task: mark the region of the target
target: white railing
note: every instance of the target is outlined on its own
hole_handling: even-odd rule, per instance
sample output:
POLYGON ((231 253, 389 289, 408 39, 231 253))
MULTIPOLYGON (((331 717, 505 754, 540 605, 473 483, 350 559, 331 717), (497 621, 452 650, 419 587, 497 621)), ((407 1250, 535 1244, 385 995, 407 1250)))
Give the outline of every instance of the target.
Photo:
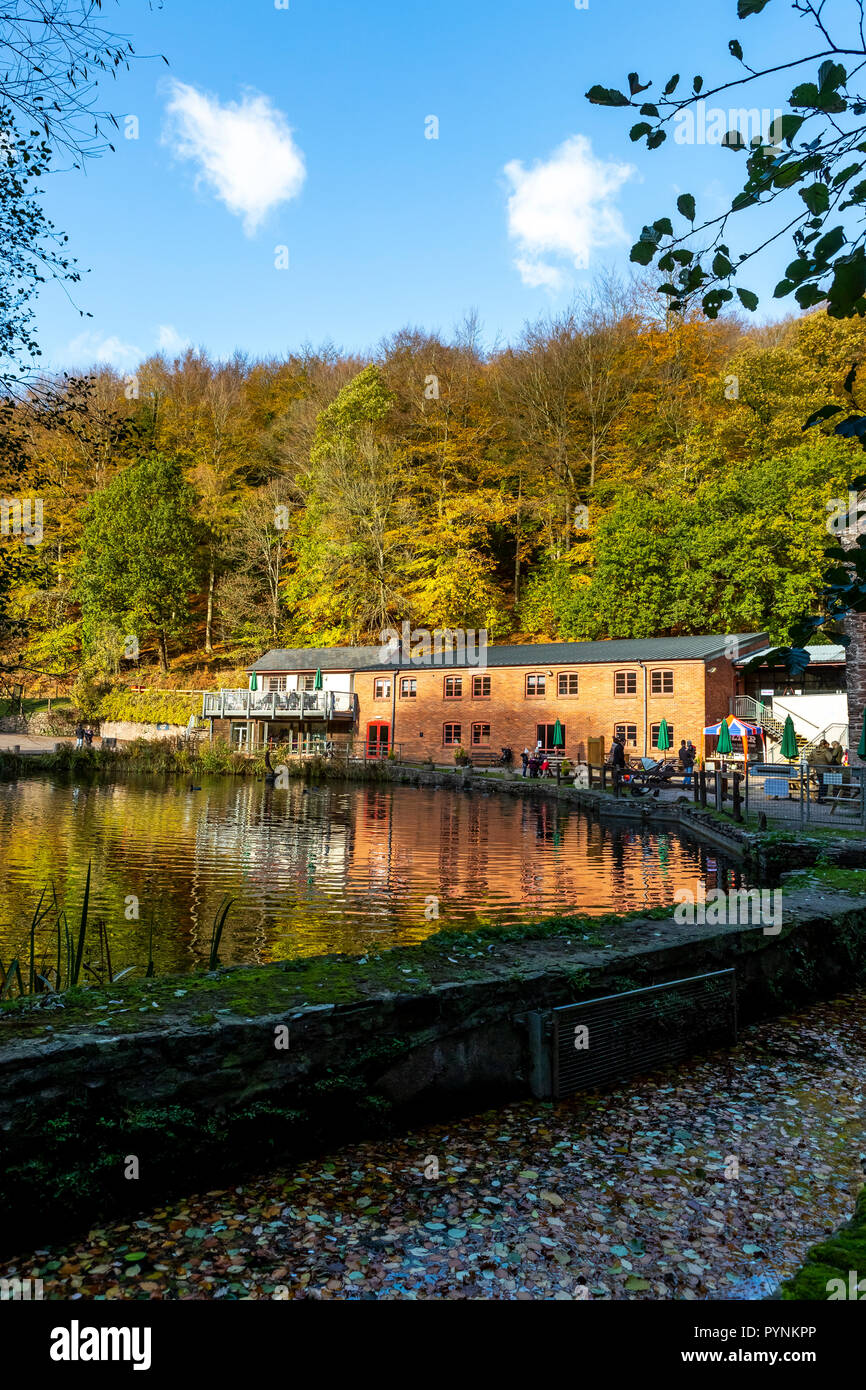
POLYGON ((353 714, 353 695, 349 692, 331 691, 251 691, 247 689, 232 689, 203 693, 202 713, 205 718, 237 718, 270 720, 285 718, 316 718, 329 719, 336 716, 353 714))

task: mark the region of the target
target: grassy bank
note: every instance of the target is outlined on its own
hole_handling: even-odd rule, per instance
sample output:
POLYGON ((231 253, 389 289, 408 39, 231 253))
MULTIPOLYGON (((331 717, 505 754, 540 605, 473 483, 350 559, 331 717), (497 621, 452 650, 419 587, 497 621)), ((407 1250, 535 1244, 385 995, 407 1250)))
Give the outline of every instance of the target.
POLYGON ((795 1276, 781 1285, 780 1296, 783 1300, 830 1301, 849 1300, 853 1297, 860 1301, 866 1299, 866 1187, 859 1194, 852 1219, 827 1239, 813 1246, 807 1254, 805 1263, 795 1276), (862 1291, 857 1289, 860 1280, 864 1281, 862 1291))

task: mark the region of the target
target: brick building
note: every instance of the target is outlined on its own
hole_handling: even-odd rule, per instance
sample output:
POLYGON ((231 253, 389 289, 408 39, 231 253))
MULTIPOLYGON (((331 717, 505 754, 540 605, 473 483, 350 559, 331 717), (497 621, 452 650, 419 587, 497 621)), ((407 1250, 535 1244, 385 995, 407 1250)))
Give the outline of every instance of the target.
POLYGON ((629 753, 654 755, 661 718, 666 720, 675 748, 684 736, 700 747, 701 730, 727 714, 738 691, 736 660, 767 645, 764 633, 488 647, 475 665, 449 647, 431 659, 383 659, 382 647, 272 650, 249 667, 252 690, 208 692, 202 707, 214 733, 246 746, 259 746, 270 737, 302 751, 325 739, 339 745, 366 746, 369 755, 382 755, 394 747, 406 757, 450 764, 458 746, 475 755, 510 745, 517 757, 524 746, 552 748, 556 720, 564 728, 564 754, 574 762, 608 750, 615 731, 623 732, 629 753))

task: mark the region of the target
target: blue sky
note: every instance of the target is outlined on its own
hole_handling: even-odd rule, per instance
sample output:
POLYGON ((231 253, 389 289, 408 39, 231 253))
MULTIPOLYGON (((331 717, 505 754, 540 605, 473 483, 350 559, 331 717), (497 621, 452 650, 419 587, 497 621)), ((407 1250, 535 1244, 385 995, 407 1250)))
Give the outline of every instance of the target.
MULTIPOLYGON (((585 10, 566 0, 290 0, 287 10, 268 0, 140 0, 123 0, 105 16, 142 53, 165 54, 170 64, 144 58, 102 92, 122 124, 115 154, 50 179, 45 204, 86 271, 75 302, 94 316, 83 321, 56 285, 44 290, 37 317, 46 363, 55 367, 85 366, 100 358, 123 368, 156 350, 191 342, 224 357, 238 348, 254 356, 286 353, 307 341, 363 351, 407 323, 449 332, 469 308, 477 308, 487 342, 512 338, 526 320, 561 307, 600 267, 625 264, 642 223, 670 210, 679 191, 694 191, 700 207, 718 211, 736 189, 744 159, 717 147, 669 143, 653 154, 627 140, 634 114, 591 107, 583 96, 593 82, 621 86, 633 66, 647 79, 733 69, 726 42, 737 35, 750 53, 778 52, 791 28, 789 8, 740 24, 733 0, 711 0, 696 23, 693 0, 666 0, 664 7, 627 0, 590 0, 585 10), (438 118, 438 139, 425 138, 431 116, 438 118)), ((750 283, 760 291, 773 287, 780 265, 769 263, 750 283)))

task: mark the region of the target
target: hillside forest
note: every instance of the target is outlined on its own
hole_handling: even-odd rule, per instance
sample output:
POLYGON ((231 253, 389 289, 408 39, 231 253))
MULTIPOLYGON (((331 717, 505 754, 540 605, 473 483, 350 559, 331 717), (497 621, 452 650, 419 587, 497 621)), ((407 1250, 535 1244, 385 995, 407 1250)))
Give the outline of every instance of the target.
POLYGON ((405 328, 362 357, 326 346, 267 361, 216 361, 192 347, 175 360, 155 355, 127 374, 99 366, 84 374, 43 380, 0 412, 0 496, 6 499, 0 555, 0 665, 19 679, 131 673, 182 673, 180 684, 203 685, 221 669, 240 667, 271 646, 324 646, 375 640, 384 626, 487 628, 490 642, 590 639, 766 629, 780 643, 819 593, 831 510, 863 465, 859 444, 803 422, 835 396, 866 348, 866 325, 815 311, 771 326, 666 314, 652 291, 604 276, 565 312, 529 324, 515 342, 484 349, 480 326, 471 315, 451 336, 405 328), (28 500, 41 525, 22 534, 11 502, 28 500))

